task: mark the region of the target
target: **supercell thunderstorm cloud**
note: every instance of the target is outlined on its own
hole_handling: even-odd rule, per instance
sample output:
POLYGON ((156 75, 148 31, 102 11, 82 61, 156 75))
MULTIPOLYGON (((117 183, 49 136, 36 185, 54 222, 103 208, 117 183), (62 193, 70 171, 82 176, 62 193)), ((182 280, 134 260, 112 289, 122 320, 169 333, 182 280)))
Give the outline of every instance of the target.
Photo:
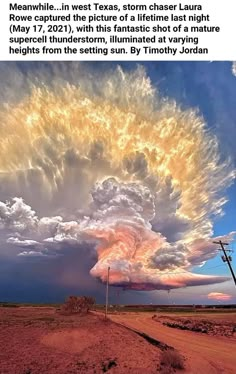
MULTIPOLYGON (((79 65, 55 64, 55 69, 48 73, 46 68, 25 77, 23 89, 14 95, 9 92, 0 108, 0 229, 6 246, 19 248, 19 256, 36 256, 53 257, 59 255, 62 247, 78 246, 78 252, 84 243, 89 243, 88 250, 96 253, 97 261, 90 271, 91 276, 105 282, 109 265, 111 285, 138 290, 166 289, 222 282, 229 278, 217 276, 198 275, 191 272, 191 268, 199 266, 216 255, 217 250, 212 243, 214 218, 223 214, 223 207, 226 201, 225 190, 233 181, 234 171, 227 160, 222 162, 216 136, 210 132, 200 114, 193 108, 183 109, 175 102, 161 96, 141 66, 132 71, 126 72, 119 67, 100 73, 87 70, 79 65)), ((234 233, 229 233, 227 240, 233 239, 234 233)))

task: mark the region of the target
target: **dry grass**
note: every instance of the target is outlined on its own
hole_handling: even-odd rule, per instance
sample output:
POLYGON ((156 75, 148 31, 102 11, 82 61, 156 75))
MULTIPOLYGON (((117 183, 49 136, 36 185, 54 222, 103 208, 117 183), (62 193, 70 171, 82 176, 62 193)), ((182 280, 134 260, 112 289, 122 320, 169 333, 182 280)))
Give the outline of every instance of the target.
POLYGON ((160 361, 161 367, 162 365, 161 373, 164 374, 169 372, 170 373, 171 373, 173 369, 184 369, 184 360, 182 356, 175 350, 166 350, 161 353, 160 361))
POLYGON ((166 367, 162 367, 160 371, 160 374, 174 374, 175 372, 176 371, 172 368, 168 366, 164 366, 166 367))

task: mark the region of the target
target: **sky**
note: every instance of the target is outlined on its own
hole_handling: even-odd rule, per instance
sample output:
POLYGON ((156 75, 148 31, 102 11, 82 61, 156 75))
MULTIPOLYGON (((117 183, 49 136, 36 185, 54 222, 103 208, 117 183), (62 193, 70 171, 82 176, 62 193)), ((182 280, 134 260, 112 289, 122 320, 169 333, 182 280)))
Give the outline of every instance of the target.
MULTIPOLYGON (((236 128, 236 82, 235 69, 231 62, 73 62, 0 62, 0 257, 0 300, 16 302, 61 302, 67 295, 84 294, 96 297, 97 302, 104 303, 107 270, 110 266, 110 299, 112 303, 199 304, 236 303, 236 290, 227 266, 222 260, 220 250, 211 242, 221 239, 228 242, 233 250, 236 229, 234 221, 236 204, 235 168, 236 154, 234 143, 236 128)), ((235 256, 232 252, 232 267, 236 268, 235 256)))

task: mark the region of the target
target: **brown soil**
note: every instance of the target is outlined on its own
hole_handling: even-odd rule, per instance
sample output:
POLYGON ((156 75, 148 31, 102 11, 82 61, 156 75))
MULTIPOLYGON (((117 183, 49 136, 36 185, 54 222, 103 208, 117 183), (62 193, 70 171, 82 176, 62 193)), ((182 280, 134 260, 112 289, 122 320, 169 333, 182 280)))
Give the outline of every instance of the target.
POLYGON ((91 314, 84 316, 75 315, 69 316, 58 315, 54 308, 44 308, 30 307, 10 308, 2 307, 0 311, 0 374, 69 374, 82 373, 86 374, 95 373, 114 373, 129 374, 158 373, 160 366, 160 350, 133 332, 110 321, 105 321, 104 317, 91 314))
MULTIPOLYGON (((116 315, 114 314, 109 317, 115 321, 121 323, 124 325, 142 332, 175 348, 186 358, 185 365, 186 368, 185 373, 192 374, 235 374, 236 360, 236 338, 221 336, 220 338, 217 336, 210 336, 207 334, 198 333, 190 331, 183 331, 165 326, 161 323, 152 319, 153 313, 135 313, 123 314, 121 313, 116 315)), ((208 316, 204 315, 204 318, 214 321, 224 320, 225 321, 227 317, 220 316, 219 318, 208 314, 208 316)), ((235 321, 235 315, 230 318, 231 321, 235 321)))
POLYGON ((176 328, 182 330, 188 330, 194 332, 207 334, 212 335, 224 336, 234 338, 236 339, 236 323, 231 321, 227 321, 218 319, 212 321, 211 319, 207 318, 202 319, 193 317, 177 317, 161 315, 155 315, 151 318, 155 321, 160 322, 164 325, 172 328, 176 328))

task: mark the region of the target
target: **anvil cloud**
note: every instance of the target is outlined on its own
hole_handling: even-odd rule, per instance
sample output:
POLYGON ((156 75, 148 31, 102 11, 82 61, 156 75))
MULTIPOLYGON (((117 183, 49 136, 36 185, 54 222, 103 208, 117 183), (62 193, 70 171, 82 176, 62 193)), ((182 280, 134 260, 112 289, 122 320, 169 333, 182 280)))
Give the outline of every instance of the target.
MULTIPOLYGON (((111 284, 138 290, 166 289, 223 282, 225 277, 191 274, 191 267, 200 265, 217 254, 212 241, 214 218, 223 214, 223 207, 226 201, 224 191, 231 183, 235 175, 229 161, 221 161, 217 139, 207 128, 203 118, 193 109, 183 110, 173 101, 159 95, 142 67, 128 73, 119 68, 100 75, 77 68, 69 72, 61 67, 53 72, 50 81, 46 71, 39 71, 37 81, 30 79, 21 98, 1 106, 0 114, 0 133, 2 144, 0 152, 0 178, 1 184, 0 225, 6 245, 18 247, 21 257, 33 256, 50 257, 59 255, 62 248, 89 243, 91 250, 97 253, 97 262, 89 273, 102 281, 106 281, 107 267, 111 268, 111 284)), ((234 233, 230 233, 227 239, 232 240, 234 233)))

